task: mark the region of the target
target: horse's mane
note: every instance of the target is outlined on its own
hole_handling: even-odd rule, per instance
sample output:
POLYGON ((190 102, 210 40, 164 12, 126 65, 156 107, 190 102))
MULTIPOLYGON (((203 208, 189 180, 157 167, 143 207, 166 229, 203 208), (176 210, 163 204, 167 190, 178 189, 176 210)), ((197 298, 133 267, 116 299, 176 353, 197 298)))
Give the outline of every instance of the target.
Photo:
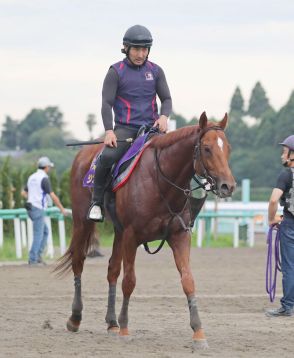
POLYGON ((193 125, 195 126, 187 126, 179 129, 175 131, 170 132, 164 135, 160 135, 154 136, 151 140, 150 147, 155 147, 161 149, 169 146, 174 144, 180 140, 184 139, 199 132, 200 131, 199 126, 193 125))
MULTIPOLYGON (((199 125, 195 125, 193 126, 187 126, 179 129, 175 131, 170 132, 164 135, 162 135, 156 136, 151 139, 150 147, 155 147, 161 149, 169 146, 174 144, 180 140, 183 139, 190 137, 190 136, 200 132, 200 130, 199 125)), ((218 123, 212 122, 208 122, 207 125, 208 127, 213 126, 218 126, 218 123)))

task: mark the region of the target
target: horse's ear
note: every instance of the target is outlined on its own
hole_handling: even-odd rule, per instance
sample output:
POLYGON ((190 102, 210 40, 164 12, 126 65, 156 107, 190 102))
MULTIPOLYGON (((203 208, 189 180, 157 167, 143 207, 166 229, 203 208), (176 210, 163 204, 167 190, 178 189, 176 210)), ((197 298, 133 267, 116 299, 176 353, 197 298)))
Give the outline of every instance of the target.
POLYGON ((221 122, 219 122, 219 125, 224 131, 226 127, 228 122, 228 116, 226 112, 225 115, 221 122))
POLYGON ((202 131, 207 125, 207 118, 205 110, 201 115, 199 121, 199 126, 202 131))

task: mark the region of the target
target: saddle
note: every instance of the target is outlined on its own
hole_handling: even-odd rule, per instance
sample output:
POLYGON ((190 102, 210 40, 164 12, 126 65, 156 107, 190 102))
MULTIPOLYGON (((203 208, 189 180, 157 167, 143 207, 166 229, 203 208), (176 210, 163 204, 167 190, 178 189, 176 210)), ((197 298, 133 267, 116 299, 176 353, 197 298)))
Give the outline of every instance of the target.
MULTIPOLYGON (((134 142, 128 150, 118 162, 112 167, 110 177, 107 181, 107 187, 111 187, 113 192, 117 191, 121 187, 126 183, 130 176, 140 159, 145 149, 148 147, 150 138, 158 133, 157 128, 152 128, 145 132, 147 127, 142 126, 138 132, 137 137, 134 142)), ((98 159, 100 155, 99 151, 95 156, 91 164, 90 168, 86 174, 83 180, 83 187, 93 188, 94 184, 94 177, 96 165, 98 159)))

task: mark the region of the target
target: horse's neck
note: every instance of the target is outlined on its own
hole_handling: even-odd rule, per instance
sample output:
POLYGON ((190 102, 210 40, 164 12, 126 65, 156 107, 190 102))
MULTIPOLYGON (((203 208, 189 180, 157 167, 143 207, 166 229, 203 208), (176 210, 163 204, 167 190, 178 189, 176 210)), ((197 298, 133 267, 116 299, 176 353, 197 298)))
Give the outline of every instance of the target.
POLYGON ((159 150, 159 160, 160 166, 165 175, 178 185, 185 186, 189 184, 194 172, 193 169, 193 152, 196 140, 196 134, 194 135, 180 140, 166 148, 159 150))

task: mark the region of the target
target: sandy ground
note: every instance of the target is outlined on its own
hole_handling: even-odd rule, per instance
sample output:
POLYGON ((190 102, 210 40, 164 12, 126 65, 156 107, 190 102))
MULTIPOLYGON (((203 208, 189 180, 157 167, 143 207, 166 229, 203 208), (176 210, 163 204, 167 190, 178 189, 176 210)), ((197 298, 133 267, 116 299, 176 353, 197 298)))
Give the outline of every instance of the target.
MULTIPOLYGON (((1 287, 0 308, 0 357, 145 357, 178 358, 193 356, 216 357, 294 357, 294 318, 268 318, 263 314, 266 308, 279 306, 281 275, 279 280, 275 305, 270 304, 265 291, 264 274, 265 270, 266 248, 264 244, 256 248, 228 249, 192 249, 191 262, 197 287, 198 306, 210 349, 202 352, 192 352, 192 331, 189 325, 188 309, 170 249, 164 248, 158 255, 150 256, 139 248, 137 259, 137 286, 131 300, 130 309, 130 330, 133 337, 127 341, 121 338, 108 336, 104 321, 107 299, 107 283, 106 279, 107 265, 110 249, 103 250, 105 258, 87 259, 82 282, 84 307, 82 324, 78 333, 69 333, 64 326, 70 313, 73 294, 73 280, 71 275, 59 280, 51 274, 52 264, 44 268, 31 268, 26 265, 0 265, 0 283, 1 287)), ((122 295, 119 284, 117 309, 120 309, 122 295)))

